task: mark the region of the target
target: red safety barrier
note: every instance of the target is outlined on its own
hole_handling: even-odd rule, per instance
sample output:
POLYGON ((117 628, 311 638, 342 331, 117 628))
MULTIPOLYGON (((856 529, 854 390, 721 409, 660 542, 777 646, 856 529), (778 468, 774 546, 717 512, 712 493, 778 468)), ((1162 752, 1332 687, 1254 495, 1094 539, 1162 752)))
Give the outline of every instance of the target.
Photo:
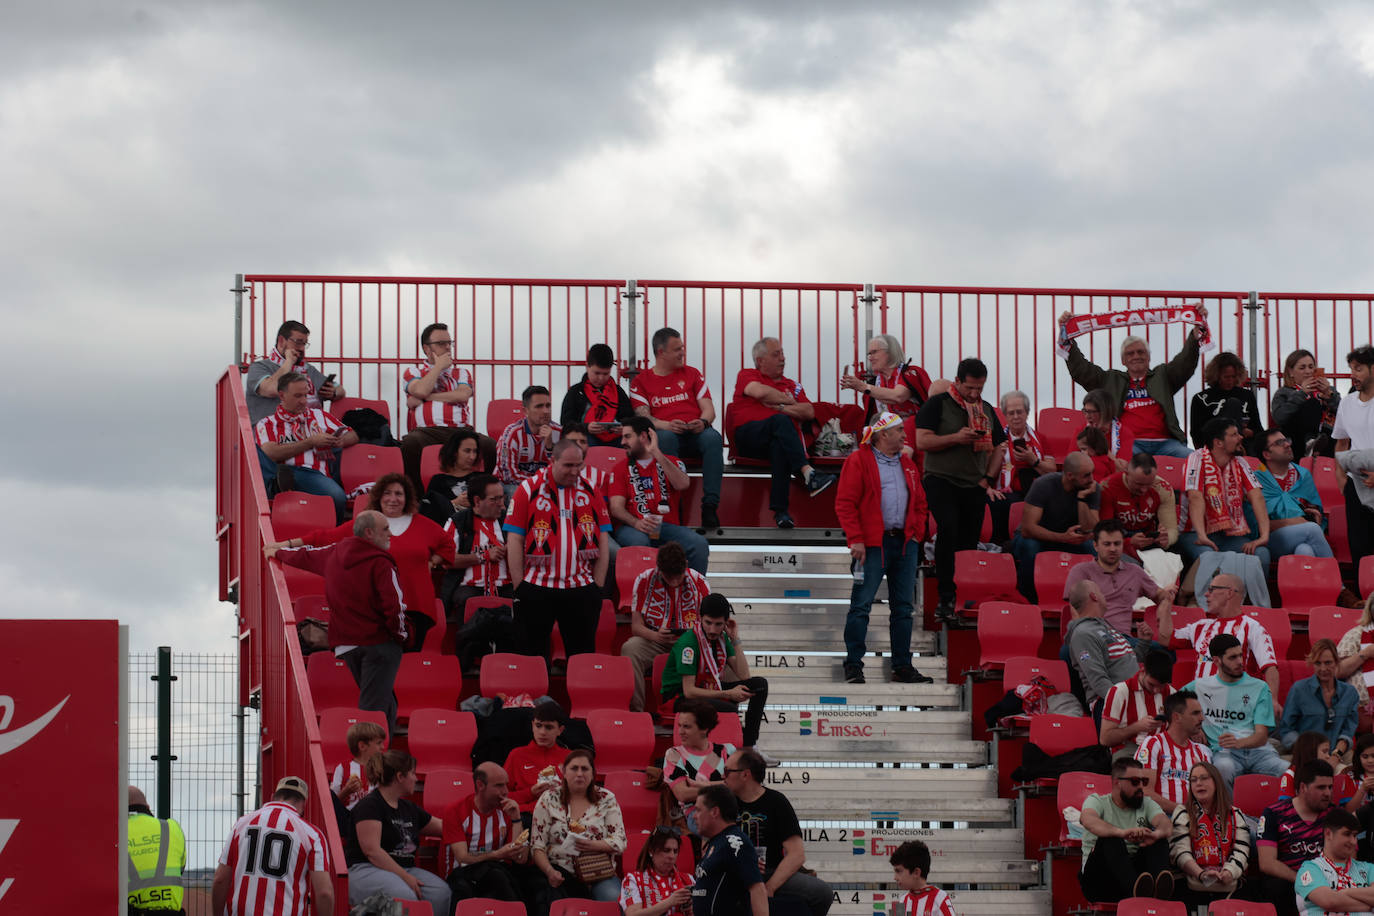
POLYGON ((236 367, 230 367, 217 382, 216 500, 222 600, 237 597, 239 612, 240 660, 240 704, 249 705, 254 694, 259 697, 261 726, 260 782, 268 794, 282 776, 295 775, 306 779, 310 789, 306 818, 325 832, 329 843, 337 914, 348 913, 347 870, 339 828, 335 819, 313 704, 310 697, 291 604, 280 568, 269 564, 263 557, 262 546, 273 539, 268 505, 243 394, 243 377, 236 367))
MULTIPOLYGON (((1349 379, 1346 356, 1353 348, 1369 344, 1374 337, 1374 299, 1367 295, 1321 295, 1294 293, 1258 293, 1257 300, 1262 309, 1262 320, 1259 324, 1261 357, 1270 394, 1283 385, 1283 368, 1286 357, 1295 349, 1305 349, 1313 353, 1317 365, 1332 379, 1349 379)), ((1348 391, 1348 385, 1336 385, 1342 394, 1348 391)))

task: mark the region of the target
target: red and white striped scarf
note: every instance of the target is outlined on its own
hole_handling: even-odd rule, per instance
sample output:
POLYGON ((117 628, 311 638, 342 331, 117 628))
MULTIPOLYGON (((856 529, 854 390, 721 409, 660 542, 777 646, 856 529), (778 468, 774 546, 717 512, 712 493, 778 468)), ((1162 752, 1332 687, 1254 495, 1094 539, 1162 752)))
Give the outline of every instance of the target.
POLYGON ((1024 438, 1027 447, 1033 454, 1037 463, 1044 458, 1043 448, 1031 426, 1027 425, 1025 432, 1019 436, 1013 436, 1008 427, 1004 427, 1007 438, 1003 445, 1004 455, 1002 467, 999 474, 998 489, 1004 492, 1013 492, 1015 481, 1015 471, 1022 467, 1014 465, 1013 448, 1011 442, 1013 438, 1024 438))
POLYGON ((1299 476, 1296 465, 1290 464, 1288 471, 1282 477, 1276 474, 1266 464, 1265 468, 1275 479, 1281 489, 1286 492, 1290 490, 1298 481, 1299 476))
POLYGON ((990 432, 990 422, 984 409, 981 399, 970 402, 964 400, 958 391, 957 386, 951 385, 947 392, 958 406, 965 410, 968 416, 969 427, 980 434, 971 445, 973 452, 991 451, 993 447, 990 432))
MULTIPOLYGON (((309 389, 309 395, 313 398, 316 394, 316 390, 313 382, 310 378, 310 374, 308 370, 313 367, 302 357, 295 365, 291 367, 290 371, 296 372, 305 376, 309 389)), ((286 358, 278 349, 274 347, 268 355, 267 359, 279 365, 285 364, 286 358)))
POLYGON ((1229 858, 1234 846, 1234 817, 1227 816, 1223 825, 1221 818, 1207 813, 1199 813, 1195 818, 1192 825, 1192 838, 1193 854, 1197 864, 1205 868, 1220 868, 1229 858))
POLYGON ((697 686, 717 690, 723 689, 720 676, 727 659, 725 637, 723 633, 714 640, 708 639, 702 626, 702 621, 699 619, 692 625, 699 645, 700 657, 697 679, 697 686))
POLYGON ((1204 502, 1204 520, 1192 520, 1194 527, 1209 535, 1219 531, 1227 535, 1245 534, 1249 531, 1244 514, 1245 490, 1242 485, 1245 476, 1240 467, 1244 462, 1243 458, 1233 457, 1223 469, 1217 465, 1210 449, 1204 448, 1198 452, 1200 458, 1199 477, 1199 486, 1204 502))
POLYGON ((274 415, 277 422, 281 424, 283 435, 283 441, 294 442, 304 441, 312 435, 313 421, 313 410, 307 409, 299 413, 291 413, 285 410, 282 406, 278 406, 274 415))

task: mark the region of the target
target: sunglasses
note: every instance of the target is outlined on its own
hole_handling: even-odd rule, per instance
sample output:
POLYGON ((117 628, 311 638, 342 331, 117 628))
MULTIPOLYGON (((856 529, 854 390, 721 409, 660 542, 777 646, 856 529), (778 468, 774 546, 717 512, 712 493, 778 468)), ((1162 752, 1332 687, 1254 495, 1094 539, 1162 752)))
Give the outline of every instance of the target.
POLYGON ((654 828, 653 835, 664 835, 679 838, 683 835, 681 829, 675 826, 663 825, 659 825, 654 828))
POLYGON ((1119 780, 1130 784, 1135 787, 1145 787, 1149 782, 1148 778, 1142 777, 1118 777, 1119 780))

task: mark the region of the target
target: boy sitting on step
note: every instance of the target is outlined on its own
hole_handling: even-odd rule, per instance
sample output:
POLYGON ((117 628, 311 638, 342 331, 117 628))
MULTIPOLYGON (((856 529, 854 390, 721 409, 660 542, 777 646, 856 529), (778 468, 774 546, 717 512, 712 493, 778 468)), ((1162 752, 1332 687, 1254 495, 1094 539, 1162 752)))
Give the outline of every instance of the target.
POLYGON ((926 883, 931 861, 931 854, 926 844, 920 841, 908 841, 901 844, 890 858, 895 880, 899 887, 908 892, 894 909, 893 916, 956 916, 949 896, 936 886, 926 883))

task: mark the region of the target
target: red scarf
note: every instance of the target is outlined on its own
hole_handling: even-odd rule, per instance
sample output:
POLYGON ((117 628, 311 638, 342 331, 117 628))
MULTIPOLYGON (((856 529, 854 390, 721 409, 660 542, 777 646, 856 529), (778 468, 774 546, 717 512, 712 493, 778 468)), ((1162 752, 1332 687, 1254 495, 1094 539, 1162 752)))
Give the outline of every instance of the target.
POLYGON ((1249 530, 1244 517, 1244 492, 1241 486, 1243 475, 1238 462, 1243 462, 1244 458, 1233 457, 1224 469, 1218 467, 1209 448, 1199 449, 1201 459, 1199 485, 1205 505, 1204 520, 1191 519, 1193 528, 1209 535, 1218 532, 1228 535, 1245 535, 1249 530))
POLYGON ((619 402, 618 387, 610 380, 598 390, 589 380, 584 382, 584 393, 589 405, 588 409, 583 419, 585 423, 615 423, 619 402))
POLYGON ((722 690, 721 673, 725 666, 727 657, 724 633, 713 641, 706 637, 699 618, 693 625, 700 651, 700 658, 697 677, 697 686, 707 689, 722 690))
POLYGON ((1275 479, 1281 489, 1285 492, 1289 491, 1298 481, 1298 472, 1296 466, 1290 464, 1289 469, 1282 477, 1275 474, 1266 464, 1265 468, 1275 479))
POLYGON ((1234 817, 1227 817, 1224 826, 1215 815, 1197 812, 1192 824, 1192 845, 1194 858, 1202 868, 1221 868, 1230 857, 1234 847, 1234 817))
POLYGON ((281 405, 275 410, 275 417, 282 425, 284 437, 282 441, 295 442, 303 441, 312 435, 313 423, 313 411, 308 408, 300 413, 294 414, 286 411, 281 405))
POLYGON ((981 435, 972 443, 973 452, 982 452, 991 451, 993 447, 990 432, 990 422, 985 411, 981 400, 968 402, 963 399, 955 385, 951 385, 947 392, 958 406, 965 410, 968 416, 969 427, 981 435))
MULTIPOLYGON (((312 400, 317 392, 307 370, 311 368, 303 357, 289 370, 304 375, 309 388, 308 393, 312 400)), ((267 359, 279 365, 284 364, 286 358, 278 349, 274 347, 269 354, 267 359)))
POLYGON ((1331 889, 1337 891, 1345 890, 1354 887, 1354 881, 1350 874, 1352 862, 1347 860, 1343 868, 1323 855, 1319 857, 1330 867, 1330 871, 1334 876, 1331 889))
POLYGON ((1003 427, 1007 438, 1004 444, 1004 457, 997 488, 1004 492, 1012 492, 1014 488, 1014 472, 1021 469, 1021 465, 1014 465, 1013 448, 1011 442, 1013 438, 1024 438, 1026 446, 1033 454, 1037 463, 1044 458, 1043 449, 1032 427, 1027 425, 1025 433, 1020 437, 1013 436, 1008 427, 1003 427))
MULTIPOLYGON (((1334 412, 1330 410, 1329 403, 1329 398, 1323 398, 1316 389, 1305 393, 1307 397, 1319 401, 1322 405, 1323 412, 1320 423, 1321 427, 1329 428, 1334 426, 1335 418, 1334 412)), ((1296 390, 1302 391, 1301 386, 1293 385, 1296 390)))

